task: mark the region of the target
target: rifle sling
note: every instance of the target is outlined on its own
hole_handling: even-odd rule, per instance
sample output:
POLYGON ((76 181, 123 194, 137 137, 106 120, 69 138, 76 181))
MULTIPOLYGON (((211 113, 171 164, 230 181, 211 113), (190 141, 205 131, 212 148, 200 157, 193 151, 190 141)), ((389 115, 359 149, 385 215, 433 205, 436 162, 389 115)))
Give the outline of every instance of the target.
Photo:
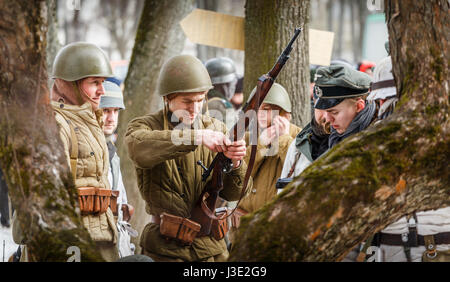
POLYGON ((231 213, 226 213, 218 217, 215 215, 214 211, 211 211, 208 207, 206 203, 206 199, 209 197, 209 193, 205 192, 201 200, 201 207, 203 212, 210 218, 214 220, 222 220, 227 218, 233 214, 236 210, 238 208, 239 204, 243 198, 247 193, 248 188, 248 184, 254 164, 256 157, 257 147, 256 143, 255 145, 251 145, 251 153, 249 163, 247 167, 247 169, 244 180, 243 188, 240 197, 236 206, 232 211, 231 213))

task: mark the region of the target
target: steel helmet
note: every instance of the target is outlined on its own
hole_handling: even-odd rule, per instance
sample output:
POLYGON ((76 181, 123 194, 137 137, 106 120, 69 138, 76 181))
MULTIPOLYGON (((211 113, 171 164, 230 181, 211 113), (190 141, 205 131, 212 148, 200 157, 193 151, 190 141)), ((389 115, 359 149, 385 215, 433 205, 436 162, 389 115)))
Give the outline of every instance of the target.
POLYGON ((210 77, 207 70, 200 60, 193 56, 189 55, 179 55, 171 58, 162 66, 159 77, 157 89, 159 95, 163 97, 169 94, 176 93, 193 93, 206 91, 213 88, 210 77))
MULTIPOLYGON (((277 83, 274 83, 267 94, 263 102, 264 103, 278 106, 288 113, 291 113, 292 109, 290 98, 287 92, 284 87, 277 83)), ((256 91, 256 86, 252 91, 249 97, 253 96, 256 91)))
POLYGON ((234 62, 230 59, 226 57, 218 57, 220 58, 215 58, 208 60, 205 64, 207 70, 211 78, 212 84, 219 84, 232 82, 233 80, 237 80, 236 68, 234 62))
POLYGON ((88 77, 112 77, 113 73, 107 56, 104 51, 94 44, 85 42, 76 42, 64 46, 57 54, 54 61, 51 78, 55 79, 56 78, 62 79, 66 81, 76 81, 88 77))

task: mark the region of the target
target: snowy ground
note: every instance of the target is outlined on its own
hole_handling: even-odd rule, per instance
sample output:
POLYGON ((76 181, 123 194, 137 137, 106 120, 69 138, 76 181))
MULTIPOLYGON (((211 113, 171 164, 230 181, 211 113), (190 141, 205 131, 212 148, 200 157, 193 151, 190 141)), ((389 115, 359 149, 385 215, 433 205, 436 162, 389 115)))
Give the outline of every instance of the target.
POLYGON ((7 262, 10 256, 17 250, 18 246, 19 245, 15 244, 12 238, 12 228, 7 228, 0 225, 0 262, 7 262))

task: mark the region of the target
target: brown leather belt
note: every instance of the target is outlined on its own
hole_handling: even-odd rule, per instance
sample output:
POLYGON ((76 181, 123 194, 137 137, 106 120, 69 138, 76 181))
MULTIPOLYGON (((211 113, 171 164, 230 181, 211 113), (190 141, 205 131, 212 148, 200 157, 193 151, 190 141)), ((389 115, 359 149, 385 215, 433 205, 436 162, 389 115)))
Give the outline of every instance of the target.
MULTIPOLYGON (((396 234, 380 233, 379 242, 380 244, 396 246, 402 246, 405 244, 402 240, 402 235, 400 234, 396 234)), ((433 234, 435 244, 437 245, 444 244, 450 244, 450 232, 444 232, 446 233, 441 233, 433 234)), ((420 246, 425 246, 424 236, 418 234, 417 239, 417 244, 420 246)))

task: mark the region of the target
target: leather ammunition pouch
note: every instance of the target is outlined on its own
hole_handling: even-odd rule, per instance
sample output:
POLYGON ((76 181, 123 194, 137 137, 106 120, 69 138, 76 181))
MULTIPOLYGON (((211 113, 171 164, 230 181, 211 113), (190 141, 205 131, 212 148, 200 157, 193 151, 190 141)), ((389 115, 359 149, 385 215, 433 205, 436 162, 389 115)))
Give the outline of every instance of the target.
POLYGON ((80 187, 82 188, 78 188, 78 197, 80 209, 82 215, 86 215, 94 213, 94 200, 96 192, 96 188, 92 187, 80 187))
POLYGON ((117 198, 119 191, 113 191, 108 189, 91 187, 79 187, 78 190, 78 197, 81 214, 84 215, 94 214, 95 215, 105 213, 110 205, 112 210, 114 207, 117 212, 117 198), (112 192, 116 192, 118 193, 114 193, 116 196, 112 196, 113 194, 112 192))
POLYGON ((216 209, 216 216, 220 219, 214 220, 212 221, 211 232, 213 236, 216 240, 220 240, 223 239, 228 232, 229 230, 228 219, 228 215, 232 212, 226 208, 218 208, 220 209, 216 209))
POLYGON ((190 245, 194 240, 197 234, 201 228, 200 224, 186 218, 181 217, 173 215, 166 213, 162 213, 159 220, 160 224, 160 232, 162 236, 169 239, 173 239, 177 241, 183 245, 190 245))
POLYGON ((96 193, 94 200, 94 212, 97 213, 105 213, 110 205, 110 201, 112 193, 111 194, 112 191, 108 189, 101 188, 97 188, 96 193))
POLYGON ((118 216, 118 207, 117 202, 119 195, 120 191, 116 190, 112 190, 114 191, 111 191, 111 198, 110 207, 112 211, 114 216, 118 216))

